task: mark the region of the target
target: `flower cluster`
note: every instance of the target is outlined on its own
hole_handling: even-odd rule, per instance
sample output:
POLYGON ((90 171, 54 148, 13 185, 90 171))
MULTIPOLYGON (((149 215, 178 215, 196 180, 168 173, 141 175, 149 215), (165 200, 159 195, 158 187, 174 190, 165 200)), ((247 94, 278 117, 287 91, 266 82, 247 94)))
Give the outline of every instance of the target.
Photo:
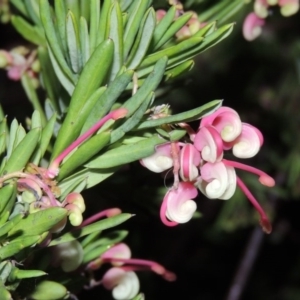
POLYGON ((269 187, 274 186, 275 182, 271 177, 262 171, 239 162, 229 160, 224 158, 225 152, 231 150, 234 156, 242 159, 254 157, 258 153, 263 142, 263 137, 260 131, 253 126, 242 122, 237 112, 228 107, 221 107, 218 110, 202 119, 197 132, 193 132, 189 129, 190 143, 173 142, 158 146, 154 154, 140 161, 142 165, 154 172, 160 173, 173 167, 174 179, 174 183, 173 188, 169 189, 163 200, 161 207, 160 216, 163 223, 168 226, 174 226, 180 223, 188 222, 192 217, 198 206, 193 199, 197 197, 199 189, 208 199, 222 199, 226 200, 232 197, 238 185, 256 209, 260 215, 260 220, 263 230, 269 234, 271 231, 271 225, 264 211, 251 193, 241 179, 237 177, 235 169, 241 169, 250 172, 259 176, 260 183, 269 187))
POLYGON ((255 39, 260 35, 262 31, 262 27, 265 23, 265 19, 269 16, 269 10, 270 6, 278 5, 280 7, 280 11, 283 16, 288 17, 298 12, 299 8, 299 0, 254 0, 254 11, 249 14, 246 18, 243 25, 243 34, 246 40, 251 41, 255 39))
POLYGON ((24 46, 21 46, 14 48, 10 51, 0 50, 0 68, 4 68, 7 72, 8 78, 15 81, 19 81, 24 73, 28 75, 35 87, 38 87, 39 83, 37 76, 40 70, 40 64, 37 58, 37 54, 36 50, 32 51, 24 46))
POLYGON ((91 286, 102 284, 107 289, 112 291, 113 299, 120 300, 132 299, 138 294, 140 285, 139 280, 135 272, 135 271, 146 270, 150 270, 163 277, 165 280, 172 281, 176 280, 176 275, 173 273, 167 270, 161 265, 153 261, 131 258, 131 250, 125 243, 119 243, 108 250, 97 259, 89 263, 86 268, 87 271, 91 272, 100 268, 105 263, 110 263, 112 267, 105 273, 100 281, 91 281, 91 286))

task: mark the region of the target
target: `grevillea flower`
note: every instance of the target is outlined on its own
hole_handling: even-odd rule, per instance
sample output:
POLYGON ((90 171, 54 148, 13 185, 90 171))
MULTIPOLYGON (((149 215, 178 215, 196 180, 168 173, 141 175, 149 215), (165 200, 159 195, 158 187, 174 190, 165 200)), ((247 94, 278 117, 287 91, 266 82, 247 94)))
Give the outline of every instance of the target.
POLYGON ((280 7, 280 11, 283 16, 288 17, 298 12, 299 8, 299 0, 278 0, 278 4, 280 7))
POLYGON ((185 144, 180 151, 180 176, 183 181, 194 181, 198 177, 199 173, 198 167, 201 161, 200 154, 195 147, 191 144, 185 144))
POLYGON ((112 295, 114 299, 119 300, 126 300, 134 298, 138 294, 140 286, 138 277, 135 272, 131 271, 126 271, 122 269, 117 267, 113 267, 108 270, 104 275, 102 279, 102 283, 105 289, 112 290, 112 295))
POLYGON ((148 157, 140 160, 140 163, 145 167, 152 171, 152 172, 159 173, 169 169, 173 166, 173 161, 171 149, 171 143, 167 143, 162 145, 156 146, 155 151, 155 153, 148 157))
POLYGON ((265 22, 266 21, 255 14, 257 13, 251 12, 245 19, 243 25, 243 35, 245 39, 249 41, 253 41, 255 39, 261 34, 262 30, 262 26, 264 26, 265 22))
POLYGON ((196 197, 198 193, 197 190, 192 183, 188 182, 180 182, 177 188, 173 188, 168 191, 164 198, 161 206, 160 215, 162 221, 165 225, 170 226, 175 226, 179 223, 185 223, 189 221, 193 216, 195 212, 197 207, 196 203, 192 199, 196 197))
POLYGON ((226 200, 232 197, 235 191, 236 187, 236 174, 234 168, 226 166, 223 162, 219 162, 211 163, 208 162, 201 167, 200 171, 201 175, 197 183, 197 187, 199 188, 202 193, 210 199, 222 199, 226 200))
POLYGON ((254 5, 254 11, 258 17, 262 18, 266 18, 268 15, 268 9, 269 5, 267 1, 268 0, 255 0, 254 5))

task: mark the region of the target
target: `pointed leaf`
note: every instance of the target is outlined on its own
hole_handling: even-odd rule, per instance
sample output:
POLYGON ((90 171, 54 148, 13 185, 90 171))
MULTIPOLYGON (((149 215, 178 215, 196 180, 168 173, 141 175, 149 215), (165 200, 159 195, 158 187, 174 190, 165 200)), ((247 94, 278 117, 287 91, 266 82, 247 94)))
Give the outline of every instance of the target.
MULTIPOLYGON (((98 44, 99 27, 100 17, 100 0, 90 0, 90 26, 89 30, 90 34, 89 39, 89 43, 91 51, 92 54, 94 50, 98 44)), ((105 30, 105 28, 101 29, 104 30, 105 30)))
POLYGON ((80 20, 80 25, 79 29, 80 35, 80 43, 82 58, 82 65, 84 66, 90 57, 91 53, 90 52, 90 44, 89 39, 88 26, 86 21, 85 18, 81 17, 80 20))
POLYGON ((151 41, 154 30, 156 25, 156 21, 155 12, 153 8, 150 8, 146 14, 140 26, 140 29, 138 35, 134 44, 131 51, 127 61, 128 68, 133 69, 135 69, 141 62, 146 54, 147 51, 151 41))
POLYGON ((74 240, 92 233, 102 231, 116 226, 126 221, 132 217, 132 215, 127 213, 123 213, 118 215, 98 221, 92 224, 86 226, 82 228, 76 229, 71 232, 66 233, 50 242, 49 247, 74 240))
POLYGON ((54 1, 54 6, 56 25, 55 23, 58 33, 58 40, 60 41, 63 53, 67 53, 67 46, 66 27, 66 20, 67 10, 65 5, 65 1, 57 0, 54 1))
POLYGON ((111 65, 113 57, 113 44, 112 40, 106 40, 98 46, 83 69, 80 77, 73 94, 71 100, 67 116, 59 132, 53 151, 52 158, 57 156, 62 151, 78 136, 82 127, 83 123, 89 112, 90 111, 86 111, 86 115, 82 113, 82 111, 88 99, 103 82, 111 65), (80 114, 82 118, 81 122, 77 119, 80 114))
POLYGON ((170 116, 157 119, 153 120, 148 120, 140 124, 137 128, 138 129, 143 129, 147 128, 156 127, 165 124, 171 124, 183 122, 187 122, 200 119, 201 118, 205 115, 209 113, 211 113, 221 106, 222 102, 222 100, 214 100, 200 107, 193 109, 189 111, 170 116))
POLYGON ((37 300, 47 300, 51 299, 55 300, 64 299, 68 294, 68 292, 65 286, 61 284, 54 281, 47 281, 46 280, 41 282, 36 285, 34 291, 29 295, 30 299, 37 300))
POLYGON ((113 149, 109 150, 102 155, 92 160, 84 166, 91 168, 109 168, 122 165, 128 163, 147 157, 153 154, 155 150, 155 146, 162 144, 168 141, 157 135, 153 135, 152 137, 148 138, 134 144, 124 145, 118 147, 113 149))
POLYGON ((9 277, 9 281, 13 282, 14 281, 23 279, 30 278, 38 277, 47 275, 48 274, 43 271, 39 270, 25 270, 19 269, 16 267, 14 267, 9 277))

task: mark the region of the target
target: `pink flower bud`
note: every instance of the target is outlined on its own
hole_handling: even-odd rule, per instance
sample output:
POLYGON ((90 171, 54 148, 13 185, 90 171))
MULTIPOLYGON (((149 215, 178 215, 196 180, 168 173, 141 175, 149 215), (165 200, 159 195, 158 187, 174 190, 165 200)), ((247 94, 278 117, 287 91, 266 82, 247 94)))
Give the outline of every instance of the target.
POLYGON ((113 266, 120 266, 124 264, 124 262, 114 262, 114 258, 118 258, 129 259, 131 256, 131 251, 129 247, 124 243, 119 243, 106 251, 105 253, 101 255, 101 259, 106 260, 110 260, 113 266))
POLYGON ((138 294, 140 286, 139 284, 139 280, 135 272, 130 271, 128 272, 120 268, 115 267, 108 270, 104 275, 102 279, 102 283, 105 289, 112 290, 112 295, 114 299, 119 300, 126 300, 134 298, 138 294))
POLYGON ((226 200, 232 197, 235 191, 236 187, 236 176, 234 168, 226 166, 223 162, 218 162, 214 163, 207 163, 202 166, 200 170, 201 176, 197 184, 198 187, 203 194, 210 199, 222 199, 226 200))
POLYGON ((262 31, 261 27, 265 24, 265 20, 260 18, 254 13, 250 13, 246 18, 243 25, 243 34, 245 39, 249 41, 253 41, 255 39, 260 35, 262 31))
POLYGON ((233 153, 236 157, 243 158, 250 158, 256 155, 259 151, 263 143, 263 137, 260 131, 255 127, 249 124, 243 123, 242 129, 242 133, 240 135, 233 143, 233 153))
POLYGON ((177 189, 174 188, 169 190, 165 196, 161 207, 160 214, 161 219, 164 224, 168 226, 174 226, 180 223, 186 223, 192 218, 197 207, 196 203, 192 199, 196 197, 198 193, 196 188, 194 187, 192 183, 186 182, 180 182, 177 189))
POLYGON ((228 107, 221 107, 213 113, 201 119, 200 127, 206 127, 210 125, 214 127, 220 134, 223 141, 226 142, 230 142, 236 139, 240 134, 242 130, 242 123, 238 114, 236 111, 228 107))
POLYGON ((268 8, 269 4, 268 4, 267 0, 255 0, 254 5, 254 11, 257 16, 261 18, 266 18, 268 15, 268 8))
POLYGON ((152 171, 152 172, 159 173, 169 169, 173 166, 173 160, 171 152, 171 143, 160 145, 155 147, 155 153, 150 156, 140 160, 140 163, 145 167, 152 171))
POLYGON ((82 214, 84 212, 86 208, 84 200, 81 194, 76 192, 71 192, 73 193, 68 194, 65 199, 63 203, 73 204, 77 206, 80 210, 82 214))
POLYGON ((200 127, 200 128, 194 139, 194 144, 197 150, 199 150, 201 154, 202 159, 209 162, 215 162, 221 160, 223 156, 223 142, 219 133, 214 127, 210 126, 206 126, 204 127, 200 127))
POLYGON ((292 15, 297 13, 299 9, 299 0, 278 0, 278 4, 281 8, 280 7, 280 11, 283 16, 288 17, 292 15))

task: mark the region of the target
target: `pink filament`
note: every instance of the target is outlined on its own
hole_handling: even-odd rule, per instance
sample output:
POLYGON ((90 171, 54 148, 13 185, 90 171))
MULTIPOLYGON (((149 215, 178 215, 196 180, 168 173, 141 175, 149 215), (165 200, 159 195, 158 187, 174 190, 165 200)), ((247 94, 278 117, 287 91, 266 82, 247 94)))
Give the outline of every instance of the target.
POLYGON ((254 207, 258 212, 260 215, 260 223, 264 232, 269 233, 267 234, 271 233, 272 229, 271 223, 270 222, 266 214, 263 209, 257 201, 253 195, 250 191, 246 186, 242 180, 238 177, 237 178, 237 183, 238 185, 249 200, 254 207))
POLYGON ((224 159, 222 161, 225 165, 244 170, 257 175, 259 176, 259 179, 260 183, 264 185, 269 187, 273 187, 275 184, 275 180, 267 174, 264 172, 258 169, 241 163, 224 159))
POLYGON ((94 222, 102 218, 107 217, 111 217, 120 214, 122 211, 118 208, 112 208, 100 212, 84 220, 81 224, 82 225, 77 226, 77 228, 81 228, 94 222))

